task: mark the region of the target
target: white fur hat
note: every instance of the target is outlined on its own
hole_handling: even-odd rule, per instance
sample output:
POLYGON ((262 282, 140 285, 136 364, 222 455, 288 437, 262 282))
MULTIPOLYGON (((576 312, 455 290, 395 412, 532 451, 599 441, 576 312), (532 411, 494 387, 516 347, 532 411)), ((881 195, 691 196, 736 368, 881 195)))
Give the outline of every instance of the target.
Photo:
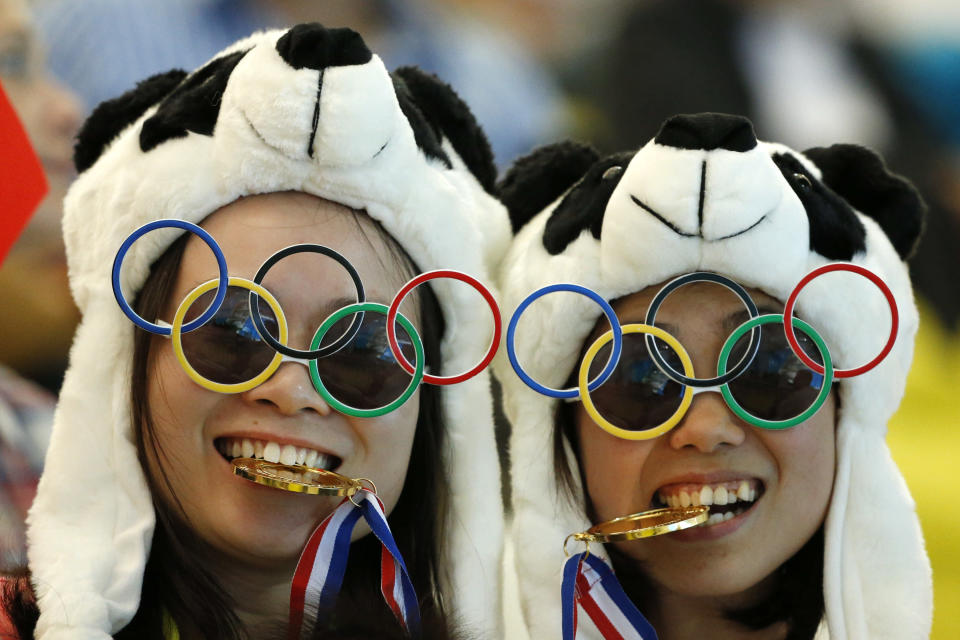
MULTIPOLYGON (((135 328, 114 302, 110 273, 116 250, 131 232, 146 222, 171 217, 198 223, 211 212, 246 195, 289 190, 308 193, 364 211, 381 224, 423 270, 451 267, 488 283, 511 235, 506 210, 493 196, 495 172, 487 140, 467 108, 447 85, 413 68, 389 72, 355 32, 309 24, 254 35, 231 46, 191 75, 177 70, 152 77, 127 94, 98 107, 81 133, 75 157, 80 174, 65 200, 64 228, 71 290, 84 316, 72 348, 42 480, 29 517, 29 562, 41 612, 35 636, 45 640, 106 638, 129 622, 138 608, 142 579, 155 522, 151 498, 136 453, 130 415, 130 372, 135 328)), ((441 403, 449 433, 444 462, 448 465, 452 500, 443 555, 448 579, 440 586, 454 614, 468 627, 498 635, 500 558, 503 522, 489 374, 484 372, 465 383, 443 387, 441 403)), ((433 282, 447 328, 442 347, 443 376, 470 369, 477 349, 464 346, 488 343, 492 325, 486 305, 446 279, 433 282)), ((128 301, 142 287, 151 265, 181 232, 163 229, 136 242, 125 258, 122 286, 128 301)))
MULTIPOLYGON (((783 301, 807 272, 829 262, 850 261, 876 272, 892 288, 900 313, 899 334, 889 357, 868 373, 841 381, 836 474, 825 528, 824 587, 826 618, 818 637, 855 640, 927 638, 932 618, 931 572, 913 502, 885 442, 886 424, 902 397, 918 320, 905 260, 920 233, 924 204, 908 182, 888 172, 879 158, 867 149, 844 144, 798 153, 781 145, 758 142, 747 119, 717 114, 671 117, 656 138, 637 151, 601 158, 588 148, 566 142, 544 148, 519 161, 503 180, 502 194, 517 233, 499 273, 505 311, 515 308, 529 293, 549 283, 570 282, 585 285, 609 301, 691 271, 713 271, 783 301)), ((564 536, 591 526, 584 512, 559 495, 551 453, 557 402, 528 388, 501 357, 496 368, 504 390, 504 408, 513 429, 510 444, 514 517, 512 537, 524 617, 531 638, 560 637, 560 591, 564 536)), ((857 366, 872 359, 891 331, 887 304, 869 281, 853 276, 812 280, 798 301, 798 312, 823 335, 837 368, 857 366)), ((563 387, 602 309, 584 296, 554 296, 528 308, 516 332, 517 357, 534 380, 551 387, 563 387)), ((575 458, 568 444, 566 451, 577 487, 575 504, 585 504, 575 458)), ((600 638, 587 616, 580 615, 580 638, 600 638)))

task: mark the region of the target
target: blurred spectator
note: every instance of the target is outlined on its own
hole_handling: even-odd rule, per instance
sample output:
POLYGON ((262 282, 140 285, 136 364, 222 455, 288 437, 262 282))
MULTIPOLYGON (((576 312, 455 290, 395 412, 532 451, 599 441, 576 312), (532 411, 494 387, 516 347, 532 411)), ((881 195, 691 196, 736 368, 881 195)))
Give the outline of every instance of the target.
POLYGON ((75 96, 53 81, 46 69, 42 47, 36 36, 25 0, 0 0, 0 80, 44 166, 50 191, 0 269, 0 288, 5 312, 0 315, 0 362, 54 390, 59 388, 78 314, 68 290, 65 259, 60 227, 61 204, 68 185, 73 177, 72 154, 72 139, 80 124, 80 108, 75 96))
POLYGON ((25 564, 25 534, 24 519, 35 494, 52 421, 54 398, 50 393, 21 378, 0 365, 0 571, 25 564))
MULTIPOLYGON (((0 269, 0 290, 3 296, 4 313, 0 315, 0 353, 3 361, 14 364, 55 386, 59 384, 77 315, 67 287, 65 259, 60 229, 60 204, 72 174, 72 137, 79 124, 79 106, 74 96, 51 81, 44 67, 43 53, 35 35, 24 0, 0 0, 0 80, 44 166, 50 191, 0 269)), ((34 496, 52 421, 55 397, 0 363, 0 569, 25 563, 24 517, 34 496)))
POLYGON ((291 0, 45 0, 37 5, 40 25, 51 47, 50 56, 54 73, 83 96, 89 107, 130 89, 136 80, 172 68, 194 68, 226 45, 256 29, 317 20, 331 26, 349 26, 361 32, 389 68, 412 64, 434 73, 453 85, 474 111, 490 137, 499 165, 504 165, 537 144, 550 141, 561 134, 562 120, 556 84, 521 42, 511 39, 491 23, 439 0, 330 0, 319 4, 291 0))
POLYGON ((674 113, 712 111, 744 114, 752 119, 761 138, 780 140, 798 149, 839 142, 857 142, 880 150, 893 170, 910 177, 930 204, 926 230, 910 266, 921 313, 916 355, 901 408, 888 427, 891 449, 916 499, 933 567, 935 589, 934 640, 960 637, 960 612, 951 604, 960 601, 960 550, 955 542, 960 512, 943 506, 943 479, 951 474, 960 445, 960 417, 954 404, 960 369, 960 223, 960 5, 939 0, 905 3, 892 0, 807 0, 800 2, 741 0, 645 0, 626 3, 611 39, 569 67, 569 84, 581 100, 590 102, 592 118, 581 123, 584 136, 609 151, 635 147, 652 137, 663 120, 674 113))
MULTIPOLYGON (((595 118, 583 124, 583 135, 607 150, 631 148, 651 138, 663 120, 675 113, 713 111, 744 114, 752 119, 761 138, 780 140, 799 149, 836 142, 856 142, 878 149, 892 168, 914 180, 931 206, 928 227, 911 267, 916 287, 951 332, 960 330, 960 288, 943 274, 960 272, 960 164, 956 159, 959 152, 921 106, 885 46, 867 39, 855 18, 867 12, 852 12, 846 3, 815 0, 796 2, 737 0, 652 0, 631 3, 613 37, 570 80, 574 92, 591 104, 595 118)), ((953 92, 950 104, 957 110, 960 103, 953 92)), ((953 67, 953 82, 958 82, 960 67, 953 67)))

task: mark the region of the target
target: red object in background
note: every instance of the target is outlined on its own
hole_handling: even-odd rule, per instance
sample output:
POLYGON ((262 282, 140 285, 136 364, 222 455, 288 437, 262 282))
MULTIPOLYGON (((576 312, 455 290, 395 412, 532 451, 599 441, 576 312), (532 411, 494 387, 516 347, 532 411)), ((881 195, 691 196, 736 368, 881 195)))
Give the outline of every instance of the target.
POLYGON ((43 168, 23 128, 17 115, 0 85, 0 264, 48 190, 48 186, 43 168))

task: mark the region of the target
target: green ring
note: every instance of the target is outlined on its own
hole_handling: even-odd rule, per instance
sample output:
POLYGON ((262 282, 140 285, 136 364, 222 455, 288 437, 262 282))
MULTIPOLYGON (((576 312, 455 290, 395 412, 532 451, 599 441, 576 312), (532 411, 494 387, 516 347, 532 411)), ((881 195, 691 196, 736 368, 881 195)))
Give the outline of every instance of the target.
MULTIPOLYGON (((409 385, 399 397, 384 407, 369 409, 359 409, 345 404, 333 397, 325 387, 320 377, 316 359, 310 359, 309 364, 310 376, 315 389, 330 406, 339 412, 353 417, 377 417, 388 413, 403 405, 415 391, 423 378, 425 357, 421 338, 414 327, 402 314, 397 314, 397 320, 411 338, 415 349, 415 370, 409 385)), ((372 302, 350 304, 336 311, 323 322, 316 332, 310 347, 311 351, 318 349, 326 333, 337 321, 345 316, 359 312, 373 312, 387 315, 389 308, 383 304, 372 302)))
MULTIPOLYGON (((729 383, 721 385, 721 392, 729 408, 740 418, 752 425, 768 429, 783 429, 795 426, 815 414, 827 399, 834 379, 834 370, 829 350, 821 337, 810 325, 794 317, 794 324, 814 341, 824 361, 824 381, 819 394, 812 405, 800 415, 790 419, 779 421, 765 420, 747 413, 734 398, 729 388, 729 383)), ((718 375, 723 375, 726 371, 728 359, 734 345, 739 338, 755 326, 773 323, 783 323, 783 314, 768 314, 749 319, 737 328, 726 340, 720 354, 718 364, 718 375)))

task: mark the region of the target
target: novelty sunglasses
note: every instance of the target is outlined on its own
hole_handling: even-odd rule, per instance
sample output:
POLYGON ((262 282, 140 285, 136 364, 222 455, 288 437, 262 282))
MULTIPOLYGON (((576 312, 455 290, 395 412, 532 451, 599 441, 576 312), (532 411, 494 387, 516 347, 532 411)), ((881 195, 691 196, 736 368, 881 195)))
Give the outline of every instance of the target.
POLYGON ((177 359, 190 378, 204 388, 223 393, 241 393, 264 383, 284 362, 295 362, 307 366, 316 391, 333 409, 352 416, 373 417, 389 413, 407 401, 421 382, 437 385, 447 385, 465 381, 485 369, 495 355, 501 336, 500 310, 491 292, 478 280, 462 272, 441 269, 423 273, 411 279, 398 291, 390 305, 365 301, 363 286, 357 271, 346 258, 327 246, 312 244, 293 245, 276 252, 262 264, 253 280, 228 276, 225 256, 216 241, 202 228, 186 221, 169 219, 150 222, 131 233, 118 250, 112 273, 114 295, 122 311, 137 325, 146 331, 171 338, 177 359), (459 280, 475 288, 487 302, 494 317, 494 332, 486 354, 476 366, 452 376, 435 376, 425 373, 423 342, 413 325, 398 309, 411 290, 430 280, 441 278, 459 280), (133 243, 147 232, 168 227, 190 231, 206 243, 216 257, 220 277, 199 285, 184 298, 177 309, 172 323, 146 321, 133 310, 122 294, 121 273, 123 260, 133 243), (343 307, 331 314, 316 331, 308 350, 298 350, 287 345, 288 327, 282 308, 274 296, 261 284, 271 268, 284 257, 303 252, 314 252, 336 260, 349 274, 355 286, 357 302, 343 307))
POLYGON ((520 378, 533 389, 545 395, 570 401, 582 401, 586 413, 602 428, 615 436, 632 440, 650 439, 667 432, 682 420, 697 393, 719 392, 733 413, 751 425, 768 429, 785 429, 801 423, 816 413, 826 400, 835 378, 852 377, 870 370, 886 357, 894 343, 898 327, 898 312, 892 292, 882 280, 867 269, 847 263, 832 263, 810 271, 796 286, 787 301, 783 314, 761 314, 745 289, 731 279, 709 272, 690 273, 668 282, 653 298, 644 323, 621 326, 611 305, 598 293, 578 285, 562 284, 546 286, 534 292, 520 304, 508 326, 506 342, 509 360, 520 378), (813 279, 825 273, 843 270, 865 276, 880 288, 891 310, 891 332, 880 354, 858 368, 835 370, 828 347, 813 327, 792 315, 799 292, 813 279), (568 291, 589 297, 602 308, 612 327, 587 348, 577 373, 577 387, 554 390, 535 381, 521 367, 513 347, 518 316, 537 298, 558 291, 568 291), (716 378, 694 378, 692 361, 679 340, 655 325, 657 311, 670 292, 691 282, 710 282, 727 287, 741 299, 750 317, 727 337, 719 355, 716 378), (783 331, 772 330, 771 324, 783 325, 783 331))

